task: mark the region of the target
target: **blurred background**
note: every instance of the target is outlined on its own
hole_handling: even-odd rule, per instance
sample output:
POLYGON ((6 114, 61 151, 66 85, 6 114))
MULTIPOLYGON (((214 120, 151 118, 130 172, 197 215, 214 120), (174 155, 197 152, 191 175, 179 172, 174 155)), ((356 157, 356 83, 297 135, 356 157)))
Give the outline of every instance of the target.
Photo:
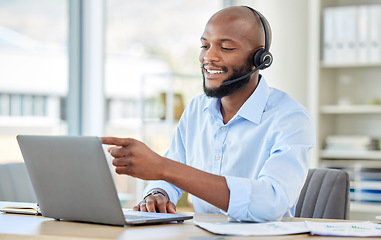
MULTIPOLYGON (((248 5, 263 13, 271 24, 273 38, 270 50, 274 57, 273 65, 262 72, 270 86, 278 88, 288 93, 309 109, 316 122, 318 144, 311 154, 310 167, 327 167, 344 169, 351 174, 351 219, 368 219, 381 214, 381 158, 379 142, 381 134, 381 91, 381 30, 374 26, 381 26, 381 0, 245 0, 175 0, 0 0, 0 164, 23 162, 16 140, 17 134, 60 135, 84 135, 130 137, 139 139, 160 154, 164 154, 168 147, 175 128, 184 108, 191 99, 202 92, 202 77, 198 57, 200 50, 200 38, 207 20, 217 11, 225 7, 236 5, 248 5), (364 53, 360 53, 361 44, 366 45, 364 53), (362 33, 366 42, 360 44, 362 33)), ((125 176, 113 175, 123 207, 130 208, 141 199, 146 182, 125 176)), ((179 204, 187 210, 193 210, 186 194, 179 204)))

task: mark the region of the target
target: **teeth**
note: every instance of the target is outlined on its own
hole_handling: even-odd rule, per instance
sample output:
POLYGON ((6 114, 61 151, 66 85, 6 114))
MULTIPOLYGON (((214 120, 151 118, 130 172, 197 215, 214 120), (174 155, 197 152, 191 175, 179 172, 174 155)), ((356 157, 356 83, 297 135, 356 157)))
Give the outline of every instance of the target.
POLYGON ((219 74, 224 72, 225 71, 219 70, 211 70, 207 68, 204 69, 206 69, 208 73, 213 74, 219 74))
POLYGON ((213 70, 206 70, 211 74, 216 74, 223 73, 223 71, 213 70))

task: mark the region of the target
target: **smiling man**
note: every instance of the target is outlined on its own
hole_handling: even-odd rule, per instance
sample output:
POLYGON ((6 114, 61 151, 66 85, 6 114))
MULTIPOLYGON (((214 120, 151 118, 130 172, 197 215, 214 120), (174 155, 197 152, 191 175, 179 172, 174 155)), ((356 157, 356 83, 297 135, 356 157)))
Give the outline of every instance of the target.
MULTIPOLYGON (((204 91, 206 95, 211 97, 222 98, 230 95, 238 89, 247 84, 255 75, 258 80, 258 72, 236 83, 224 86, 220 86, 222 81, 227 81, 238 78, 248 73, 254 68, 253 61, 253 56, 256 51, 265 47, 265 39, 263 26, 253 10, 245 9, 246 17, 232 13, 226 15, 221 18, 216 15, 210 19, 201 38, 202 50, 199 59, 203 68, 204 86, 204 91)), ((254 91, 255 87, 249 90, 254 91)), ((255 82, 251 85, 256 86, 255 82)))
POLYGON ((153 181, 145 188, 146 197, 133 209, 142 211, 175 213, 175 205, 184 190, 192 195, 195 212, 224 213, 240 221, 262 221, 277 220, 284 216, 293 216, 295 206, 308 171, 308 150, 313 147, 315 139, 312 120, 306 109, 285 93, 269 86, 257 70, 271 65, 272 57, 268 52, 271 36, 270 28, 263 15, 250 8, 241 6, 222 9, 210 18, 201 37, 201 53, 199 59, 202 67, 204 94, 195 97, 186 108, 181 118, 170 147, 164 157, 152 152, 145 144, 134 139, 105 137, 103 143, 117 146, 109 148, 117 173, 153 181))

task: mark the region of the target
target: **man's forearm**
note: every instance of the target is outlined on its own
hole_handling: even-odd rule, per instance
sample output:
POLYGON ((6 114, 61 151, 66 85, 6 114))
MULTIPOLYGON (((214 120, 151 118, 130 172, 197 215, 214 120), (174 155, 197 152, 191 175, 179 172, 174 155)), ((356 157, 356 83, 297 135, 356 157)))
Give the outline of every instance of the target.
POLYGON ((168 182, 197 197, 227 212, 229 204, 230 192, 224 177, 208 173, 186 165, 175 161, 168 161, 164 167, 162 168, 163 172, 163 180, 168 182))

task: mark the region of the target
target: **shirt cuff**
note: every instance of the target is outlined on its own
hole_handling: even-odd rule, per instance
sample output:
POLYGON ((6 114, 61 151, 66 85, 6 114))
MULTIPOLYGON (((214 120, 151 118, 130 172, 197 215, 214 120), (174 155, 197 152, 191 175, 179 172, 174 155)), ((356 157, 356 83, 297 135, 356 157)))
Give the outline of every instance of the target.
POLYGON ((177 202, 181 196, 181 195, 183 191, 178 188, 177 188, 171 184, 164 181, 151 181, 146 187, 144 191, 144 196, 146 196, 148 192, 152 189, 157 188, 163 189, 168 195, 170 201, 174 203, 176 205, 177 202))
POLYGON ((247 215, 249 207, 251 200, 250 198, 252 189, 251 187, 251 183, 250 179, 246 179, 237 177, 229 176, 225 176, 226 181, 230 192, 230 197, 228 209, 227 214, 232 217, 238 220, 249 220, 249 217, 247 215))

